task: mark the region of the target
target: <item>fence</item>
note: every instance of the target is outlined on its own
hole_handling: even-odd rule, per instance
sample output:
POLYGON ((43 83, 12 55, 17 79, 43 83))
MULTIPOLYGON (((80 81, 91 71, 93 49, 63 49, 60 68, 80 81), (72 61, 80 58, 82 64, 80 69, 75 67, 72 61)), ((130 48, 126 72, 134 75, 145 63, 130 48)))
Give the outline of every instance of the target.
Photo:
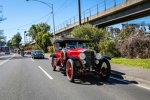
MULTIPOLYGON (((81 19, 85 19, 95 14, 97 14, 102 11, 112 7, 116 6, 116 5, 126 1, 128 0, 103 0, 98 4, 93 6, 81 12, 81 19)), ((55 25, 56 32, 61 29, 69 26, 78 22, 79 20, 78 14, 77 16, 75 16, 71 18, 56 26, 55 25)))

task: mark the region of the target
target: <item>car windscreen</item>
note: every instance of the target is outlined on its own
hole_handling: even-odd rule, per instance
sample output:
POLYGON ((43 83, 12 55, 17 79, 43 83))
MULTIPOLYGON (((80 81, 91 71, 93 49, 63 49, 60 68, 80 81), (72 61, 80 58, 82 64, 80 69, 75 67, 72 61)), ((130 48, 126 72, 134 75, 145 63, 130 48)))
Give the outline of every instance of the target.
POLYGON ((77 42, 74 42, 70 41, 66 43, 66 46, 69 48, 76 48, 77 46, 77 42))
POLYGON ((39 50, 35 51, 36 54, 43 54, 43 52, 39 50))

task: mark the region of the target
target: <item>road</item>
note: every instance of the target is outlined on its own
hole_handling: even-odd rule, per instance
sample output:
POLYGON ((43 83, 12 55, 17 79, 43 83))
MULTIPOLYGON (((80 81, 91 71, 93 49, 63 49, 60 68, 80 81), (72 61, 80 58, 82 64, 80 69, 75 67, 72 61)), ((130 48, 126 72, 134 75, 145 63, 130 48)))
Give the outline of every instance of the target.
POLYGON ((63 75, 58 68, 56 72, 52 71, 51 65, 50 64, 50 60, 46 59, 37 59, 33 60, 30 56, 21 57, 21 56, 16 54, 14 55, 9 55, 0 58, 0 100, 148 100, 150 97, 150 90, 142 88, 130 83, 128 83, 111 78, 110 79, 107 83, 103 83, 96 77, 92 75, 88 75, 88 78, 82 77, 84 78, 79 79, 74 83, 70 83, 64 75, 63 75))

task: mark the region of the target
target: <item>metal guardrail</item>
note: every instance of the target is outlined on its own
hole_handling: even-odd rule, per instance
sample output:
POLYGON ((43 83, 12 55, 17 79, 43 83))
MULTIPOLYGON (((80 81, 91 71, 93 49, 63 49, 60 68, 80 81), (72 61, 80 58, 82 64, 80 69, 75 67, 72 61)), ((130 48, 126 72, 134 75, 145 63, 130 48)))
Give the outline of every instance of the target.
MULTIPOLYGON (((91 15, 98 14, 100 12, 115 6, 123 2, 128 1, 126 0, 103 0, 98 4, 93 6, 81 12, 81 18, 82 20, 87 18, 88 17, 93 16, 91 15)), ((56 26, 55 25, 56 31, 57 34, 57 31, 69 26, 70 26, 77 23, 79 20, 78 16, 78 15, 71 18, 56 26)))

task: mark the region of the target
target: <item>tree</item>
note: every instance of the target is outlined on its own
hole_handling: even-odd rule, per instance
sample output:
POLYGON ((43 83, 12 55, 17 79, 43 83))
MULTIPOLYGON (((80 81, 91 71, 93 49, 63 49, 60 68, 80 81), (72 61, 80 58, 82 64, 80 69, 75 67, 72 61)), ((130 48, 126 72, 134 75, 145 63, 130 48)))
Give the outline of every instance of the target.
POLYGON ((136 33, 136 25, 134 24, 127 24, 123 25, 123 28, 120 32, 117 37, 118 40, 122 40, 130 36, 131 35, 136 33))
POLYGON ((12 40, 8 40, 6 44, 8 45, 6 46, 12 47, 13 45, 12 44, 12 40))
POLYGON ((48 32, 44 34, 43 33, 42 40, 42 47, 45 52, 47 52, 48 51, 47 47, 52 44, 51 43, 49 36, 50 38, 50 36, 48 32))
POLYGON ((50 28, 50 26, 46 23, 39 23, 41 24, 32 25, 29 30, 29 34, 28 35, 32 37, 32 40, 35 40, 39 48, 43 50, 45 52, 49 51, 47 49, 47 48, 50 44, 51 45, 50 37, 50 33, 48 32, 50 28))
POLYGON ((3 41, 5 40, 5 37, 3 33, 3 30, 0 30, 0 41, 4 40, 3 41))
POLYGON ((20 43, 22 39, 22 38, 19 32, 13 36, 12 41, 12 45, 17 48, 19 48, 20 43))
MULTIPOLYGON (((110 32, 109 32, 105 29, 99 29, 89 24, 84 24, 86 25, 79 26, 74 29, 73 28, 72 35, 73 37, 77 37, 89 40, 92 42, 89 46, 93 48, 98 52, 102 53, 102 54, 111 56, 112 57, 116 56, 120 56, 120 52, 116 49, 116 43, 115 41, 111 39, 111 35, 110 32)), ((118 29, 117 31, 119 31, 118 29)))
POLYGON ((106 36, 104 35, 109 33, 104 29, 99 29, 89 24, 84 24, 86 25, 78 26, 75 28, 74 28, 72 32, 71 32, 73 37, 76 37, 86 39, 91 41, 91 44, 88 45, 93 48, 98 48, 98 45, 99 41, 104 40, 102 39, 106 36))
MULTIPOLYGON (((2 16, 4 15, 1 15, 0 18, 0 23, 5 20, 7 19, 2 16)), ((0 7, 0 13, 2 13, 3 6, 1 4, 0 7)))
POLYGON ((103 39, 105 40, 99 42, 99 46, 101 54, 107 55, 111 57, 120 57, 121 55, 120 51, 118 50, 116 45, 117 43, 118 42, 113 39, 107 38, 103 39))
MULTIPOLYGON (((3 41, 5 40, 5 36, 3 34, 3 30, 0 30, 0 41, 4 40, 3 41)), ((5 20, 7 19, 2 16, 4 15, 0 15, 0 23, 5 20)), ((2 9, 3 9, 2 5, 0 5, 0 13, 2 13, 2 9)))
POLYGON ((29 31, 28 35, 32 37, 32 40, 35 40, 36 38, 37 33, 39 32, 43 32, 44 33, 48 32, 50 28, 48 24, 44 23, 39 23, 41 24, 32 25, 29 30, 28 33, 29 31))

